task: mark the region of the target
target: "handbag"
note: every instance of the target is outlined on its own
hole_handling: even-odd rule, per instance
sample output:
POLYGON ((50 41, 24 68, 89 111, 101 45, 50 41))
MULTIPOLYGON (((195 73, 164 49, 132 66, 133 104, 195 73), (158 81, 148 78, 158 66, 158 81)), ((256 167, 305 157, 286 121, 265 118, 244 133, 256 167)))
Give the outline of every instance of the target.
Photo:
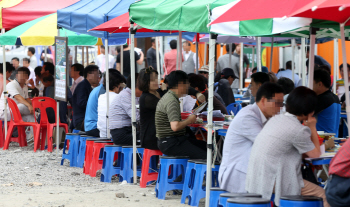
POLYGON ((302 163, 301 170, 303 179, 308 181, 317 185, 319 185, 319 183, 316 178, 313 172, 312 168, 312 164, 306 163, 304 159, 303 161, 303 165, 302 163))

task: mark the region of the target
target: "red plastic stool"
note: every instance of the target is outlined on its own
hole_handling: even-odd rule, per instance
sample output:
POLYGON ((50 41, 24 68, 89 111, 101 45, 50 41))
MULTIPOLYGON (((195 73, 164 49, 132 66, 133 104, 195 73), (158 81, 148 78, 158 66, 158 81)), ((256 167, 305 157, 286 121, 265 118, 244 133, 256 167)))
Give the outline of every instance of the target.
POLYGON ((4 135, 4 133, 2 121, 0 121, 0 147, 1 149, 4 145, 5 140, 4 135))
POLYGON ((112 145, 114 144, 113 141, 95 141, 93 145, 93 154, 90 168, 89 173, 91 177, 96 177, 96 172, 101 169, 102 169, 103 159, 103 154, 104 146, 108 145, 112 145))
POLYGON ((86 142, 86 148, 84 164, 83 173, 88 175, 90 171, 91 164, 93 153, 93 147, 94 141, 110 141, 110 139, 100 139, 96 138, 94 139, 87 139, 86 142))
POLYGON ((158 156, 156 155, 162 156, 163 154, 160 150, 156 150, 144 149, 143 160, 141 173, 140 186, 142 188, 146 188, 146 186, 149 181, 153 181, 157 180, 158 176, 158 172, 149 172, 151 160, 152 155, 153 156, 158 156))

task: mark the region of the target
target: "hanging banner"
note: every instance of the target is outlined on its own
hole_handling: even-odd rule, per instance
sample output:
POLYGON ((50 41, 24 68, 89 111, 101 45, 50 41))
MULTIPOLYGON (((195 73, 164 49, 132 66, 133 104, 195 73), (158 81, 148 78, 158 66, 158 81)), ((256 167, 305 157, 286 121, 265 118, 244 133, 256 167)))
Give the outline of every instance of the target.
POLYGON ((67 75, 68 68, 67 70, 68 62, 68 41, 67 37, 55 37, 55 94, 54 98, 57 100, 63 101, 67 102, 67 95, 68 77, 67 79, 68 73, 67 75))

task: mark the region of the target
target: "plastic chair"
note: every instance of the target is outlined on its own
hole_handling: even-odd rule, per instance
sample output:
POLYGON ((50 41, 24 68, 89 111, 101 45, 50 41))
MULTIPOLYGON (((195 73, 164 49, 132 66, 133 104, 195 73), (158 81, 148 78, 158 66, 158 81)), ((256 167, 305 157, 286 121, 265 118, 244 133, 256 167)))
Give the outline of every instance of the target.
POLYGON ((11 141, 13 141, 18 142, 21 147, 26 146, 27 146, 26 136, 25 131, 25 127, 33 127, 34 139, 34 151, 35 153, 39 144, 40 132, 40 125, 35 122, 23 122, 22 117, 15 101, 10 98, 7 98, 11 113, 11 119, 9 122, 9 126, 7 136, 5 141, 3 150, 7 150, 11 141), (15 138, 11 137, 14 129, 16 126, 18 130, 18 138, 15 138))
POLYGON ((111 139, 88 139, 90 138, 86 139, 86 147, 85 158, 84 162, 83 173, 89 175, 90 171, 91 164, 93 155, 93 145, 95 141, 111 141, 111 139))
POLYGON ((178 156, 180 157, 168 156, 161 156, 160 159, 160 168, 158 173, 158 177, 155 190, 156 192, 156 198, 165 200, 166 192, 172 190, 181 190, 183 189, 185 172, 186 166, 187 168, 188 157, 178 156), (181 175, 183 176, 182 180, 178 182, 174 182, 175 179, 181 175))
POLYGON ((142 166, 140 182, 140 186, 141 188, 145 188, 148 182, 157 180, 158 175, 157 166, 158 163, 155 161, 157 161, 156 156, 160 156, 164 154, 159 150, 144 149, 143 159, 142 166))
POLYGON ((219 206, 221 207, 225 207, 227 204, 227 200, 231 198, 241 198, 246 197, 261 198, 262 196, 258 194, 250 193, 224 193, 220 195, 219 200, 219 206))
POLYGON ((237 114, 242 108, 241 104, 237 101, 234 103, 229 104, 226 108, 229 115, 230 113, 231 115, 231 111, 234 115, 238 115, 237 114))
POLYGON ((120 174, 121 166, 122 159, 121 158, 122 146, 118 145, 106 145, 104 148, 103 161, 100 181, 103 182, 108 182, 110 183, 113 175, 118 175, 120 174), (116 166, 113 165, 115 160, 117 164, 116 166))
POLYGON ((341 109, 341 105, 337 103, 333 103, 332 105, 320 112, 317 116, 318 121, 317 122, 316 127, 318 131, 323 131, 329 133, 335 133, 336 135, 336 137, 338 137, 339 131, 339 126, 341 109))
POLYGON ((261 198, 253 197, 240 197, 236 198, 231 198, 227 200, 226 207, 270 207, 270 200, 261 198))
POLYGON ((63 148, 63 152, 61 161, 61 165, 63 165, 65 159, 69 160, 70 162, 70 167, 77 167, 77 156, 78 152, 79 138, 80 138, 79 134, 67 133, 66 136, 63 148), (68 148, 69 145, 68 153, 66 153, 66 149, 68 148), (68 142, 69 140, 69 144, 68 146, 68 142))
POLYGON ((4 135, 4 133, 2 121, 0 121, 0 147, 1 149, 4 145, 5 140, 4 135))
POLYGON ((219 202, 220 194, 225 193, 226 193, 228 192, 218 187, 214 187, 210 189, 210 195, 209 206, 213 207, 217 207, 219 206, 219 202))
POLYGON ((280 207, 323 207, 323 199, 318 197, 312 196, 301 196, 297 195, 299 196, 285 196, 281 197, 280 202, 280 207))
MULTIPOLYGON (((44 150, 45 148, 45 144, 46 134, 47 136, 47 142, 48 148, 46 149, 50 152, 52 152, 53 148, 52 146, 53 142, 53 131, 54 127, 57 127, 56 120, 55 118, 55 123, 49 123, 47 114, 46 109, 48 108, 52 108, 54 112, 54 116, 56 117, 57 102, 53 99, 48 97, 36 97, 32 99, 32 104, 34 109, 39 109, 40 111, 40 118, 41 138, 41 148, 39 149, 44 150)), ((66 133, 68 133, 68 125, 60 121, 59 126, 64 128, 66 133)))
POLYGON ((93 154, 90 169, 89 173, 91 177, 96 177, 96 172, 101 169, 102 169, 103 159, 103 155, 104 147, 107 145, 113 145, 113 141, 95 141, 93 145, 93 154))
MULTIPOLYGON (((133 146, 123 146, 122 149, 122 161, 120 175, 121 178, 118 180, 122 181, 125 180, 129 183, 132 183, 134 178, 133 175, 133 146)), ((140 148, 140 146, 137 146, 137 158, 135 159, 139 160, 139 164, 137 167, 137 176, 140 177, 141 177, 141 171, 144 148, 140 148)))
POLYGON ((84 135, 80 135, 78 150, 77 161, 77 167, 82 168, 84 167, 85 154, 86 150, 86 139, 97 139, 96 137, 92 137, 84 135))

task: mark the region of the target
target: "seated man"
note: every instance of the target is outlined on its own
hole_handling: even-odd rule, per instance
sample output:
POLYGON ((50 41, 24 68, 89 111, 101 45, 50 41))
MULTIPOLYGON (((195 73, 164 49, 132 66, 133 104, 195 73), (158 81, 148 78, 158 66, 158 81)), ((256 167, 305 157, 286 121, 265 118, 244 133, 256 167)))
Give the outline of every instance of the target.
MULTIPOLYGON (((6 89, 8 93, 8 97, 13 99, 16 103, 22 117, 23 121, 28 122, 33 122, 35 121, 33 113, 34 113, 31 100, 29 99, 28 92, 28 88, 26 84, 27 79, 28 80, 30 73, 29 69, 24 67, 17 68, 16 79, 7 84, 6 89)), ((0 111, 2 119, 4 118, 4 104, 0 104, 0 111)), ((1 99, 0 103, 4 103, 4 102, 5 97, 3 92, 1 95, 1 99)), ((10 112, 8 109, 7 114, 7 120, 10 120, 11 116, 10 117, 10 112)))
POLYGON ((255 139, 262 129, 267 120, 278 113, 283 105, 283 91, 282 87, 274 83, 266 83, 261 86, 256 94, 256 103, 252 105, 249 105, 240 110, 231 123, 229 127, 223 148, 223 157, 219 172, 219 178, 220 188, 224 189, 232 193, 245 193, 245 183, 250 153, 255 139))
MULTIPOLYGON (((200 92, 205 96, 205 100, 208 101, 208 91, 206 87, 207 81, 208 80, 204 77, 200 75, 192 75, 189 79, 190 86, 200 92)), ((220 110, 222 114, 227 114, 227 111, 225 106, 214 96, 213 100, 214 104, 213 106, 214 110, 220 110)), ((199 106, 199 105, 198 101, 195 105, 195 108, 199 106)), ((206 108, 202 110, 202 111, 206 110, 206 108)))
POLYGON ((287 98, 289 94, 294 88, 295 87, 293 81, 291 79, 284 77, 282 77, 278 79, 277 84, 278 84, 283 88, 284 92, 283 91, 284 95, 284 103, 286 103, 287 98))
MULTIPOLYGON (((127 87, 119 93, 118 97, 114 99, 111 103, 109 111, 109 126, 113 141, 117 145, 133 145, 132 124, 132 103, 131 96, 132 98, 131 83, 131 74, 127 80, 127 87)), ((136 86, 136 97, 140 97, 142 93, 136 86)), ((136 121, 139 121, 140 117, 139 113, 139 109, 136 109, 136 121)), ((135 76, 136 81, 135 82, 135 86, 138 78, 138 73, 136 73, 135 76)), ((139 132, 137 132, 137 142, 139 142, 139 132)), ((136 99, 134 104, 138 105, 138 99, 136 99)))
POLYGON ((183 71, 178 70, 170 73, 167 78, 169 91, 158 101, 155 117, 156 132, 156 136, 158 139, 158 148, 165 154, 171 156, 187 156, 191 159, 206 159, 207 154, 206 151, 206 142, 201 141, 196 139, 194 135, 186 130, 186 126, 196 122, 196 115, 190 115, 186 120, 182 120, 180 106, 179 98, 187 94, 189 85, 187 74, 183 71))
POLYGON ((72 100, 73 114, 74 112, 73 119, 73 124, 75 129, 82 131, 84 131, 84 122, 87 104, 88 99, 93 87, 97 86, 99 83, 99 71, 98 66, 94 65, 90 65, 85 68, 84 73, 84 80, 79 83, 76 88, 73 95, 72 100))
POLYGON ((226 107, 227 106, 232 103, 235 103, 235 100, 234 95, 232 91, 231 86, 235 79, 238 79, 233 70, 234 69, 228 68, 226 68, 221 71, 221 79, 220 79, 217 87, 215 90, 222 98, 225 103, 226 107))
POLYGON ((7 73, 3 74, 3 63, 0 64, 0 94, 2 94, 3 90, 3 75, 5 75, 6 83, 7 85, 10 81, 7 79, 9 78, 11 74, 14 69, 14 67, 10 64, 8 62, 4 63, 6 64, 6 72, 7 73))
MULTIPOLYGON (((122 91, 125 86, 125 82, 126 82, 125 78, 120 72, 115 69, 109 69, 109 108, 113 107, 112 106, 111 103, 116 99, 118 94, 122 91)), ((99 132, 99 137, 107 137, 107 116, 106 118, 107 110, 107 93, 103 93, 105 94, 101 94, 98 98, 98 104, 97 113, 98 111, 97 129, 99 132)), ((106 79, 104 76, 103 83, 103 87, 106 87, 106 79)))
POLYGON ((255 99, 257 92, 261 85, 263 85, 265 83, 270 81, 269 76, 267 73, 263 72, 257 72, 253 74, 252 73, 251 78, 250 92, 251 94, 251 100, 250 104, 254 104, 255 103, 255 99))
MULTIPOLYGON (((286 69, 278 72, 276 76, 277 76, 278 80, 279 79, 283 77, 288 78, 293 81, 292 63, 292 62, 293 61, 287 61, 286 64, 286 69)), ((296 87, 297 87, 300 79, 298 75, 296 74, 294 74, 294 82, 293 82, 295 86, 296 87)))
POLYGON ((337 133, 339 128, 339 124, 338 120, 340 115, 340 103, 338 98, 335 94, 330 91, 331 81, 330 75, 328 71, 322 69, 314 70, 314 78, 313 89, 316 93, 318 98, 318 102, 315 110, 315 114, 317 119, 317 124, 316 126, 318 131, 324 131, 330 133, 337 133), (339 110, 339 113, 335 112, 339 110))
POLYGON ((334 157, 331 162, 329 167, 329 171, 330 179, 329 178, 326 190, 326 195, 328 203, 333 207, 341 207, 348 206, 350 202, 350 169, 350 142, 348 139, 334 157))

